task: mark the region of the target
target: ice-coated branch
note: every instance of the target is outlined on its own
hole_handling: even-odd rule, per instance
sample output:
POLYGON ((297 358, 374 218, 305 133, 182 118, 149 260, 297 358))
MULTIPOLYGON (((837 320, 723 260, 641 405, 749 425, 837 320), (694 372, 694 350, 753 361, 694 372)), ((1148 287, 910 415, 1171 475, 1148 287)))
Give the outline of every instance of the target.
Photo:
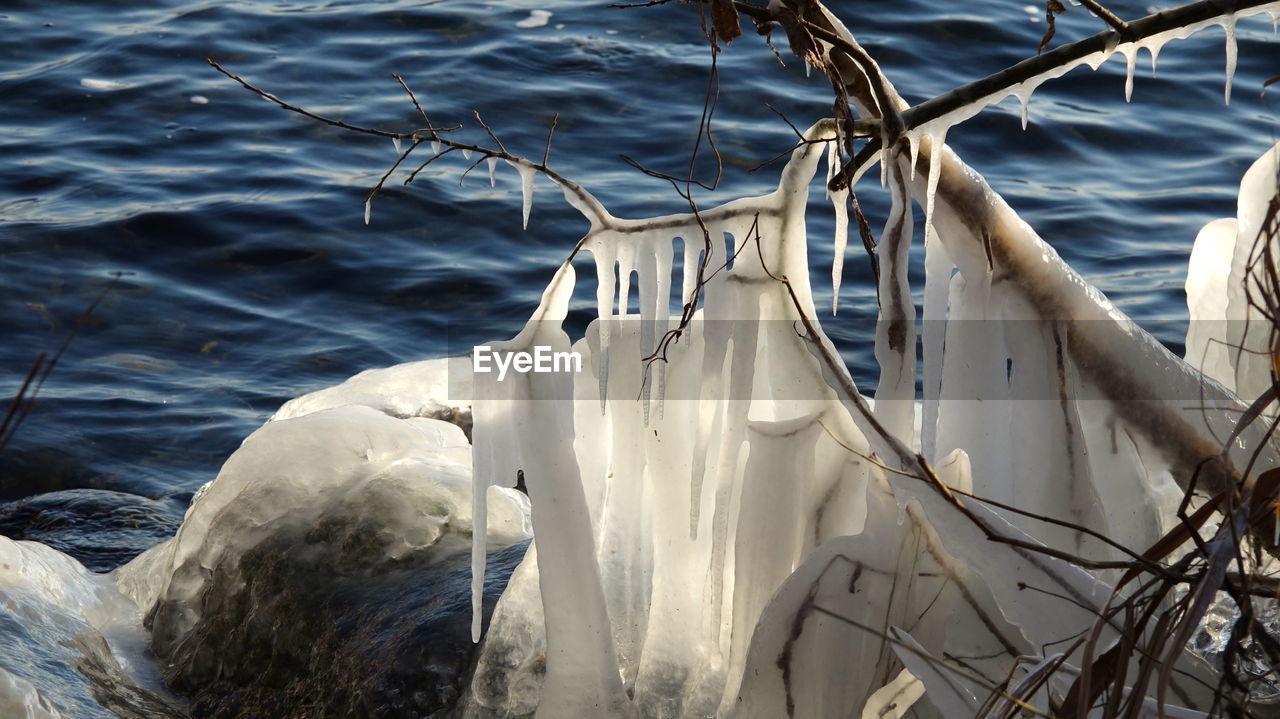
POLYGON ((1268 10, 1280 11, 1280 4, 1274 0, 1202 0, 1170 10, 1158 12, 1125 24, 1127 35, 1118 30, 1106 30, 1084 39, 1027 59, 1004 70, 925 101, 902 112, 904 124, 909 131, 987 97, 1006 95, 1016 87, 1060 67, 1072 66, 1092 54, 1113 50, 1119 43, 1138 43, 1168 32, 1213 22, 1221 18, 1233 15, 1238 17, 1268 10))
MULTIPOLYGON (((439 135, 461 129, 461 124, 444 127, 433 126, 417 97, 400 76, 393 73, 393 78, 403 87, 426 126, 409 132, 395 132, 354 125, 326 117, 286 102, 275 95, 260 88, 226 69, 214 60, 207 58, 207 63, 248 90, 285 109, 338 128, 354 132, 390 138, 394 141, 399 154, 394 164, 384 173, 365 198, 365 224, 369 222, 371 201, 382 188, 385 182, 416 149, 429 141, 435 153, 407 175, 404 184, 410 184, 422 170, 436 160, 453 151, 460 151, 468 157, 474 154, 481 155, 467 172, 485 160, 505 160, 524 175, 526 171, 540 173, 560 186, 570 204, 580 211, 594 226, 611 226, 617 222, 591 194, 547 165, 555 119, 548 133, 542 161, 536 164, 523 157, 509 153, 491 127, 475 112, 476 120, 494 142, 496 149, 458 141, 439 135), (400 142, 410 140, 408 148, 402 150, 400 142)), ((524 181, 525 196, 529 197, 528 181, 524 181)), ((582 245, 581 241, 571 254, 570 261, 582 245)))
MULTIPOLYGON (((1024 110, 1034 87, 1094 58, 1100 63, 1123 43, 1157 52, 1164 41, 1219 22, 1229 28, 1236 18, 1264 12, 1280 17, 1280 3, 1275 0, 1203 0, 1173 9, 1159 12, 1127 23, 1104 9, 1100 16, 1114 28, 1032 57, 1003 70, 910 107, 901 104, 886 116, 891 131, 876 134, 832 182, 835 187, 843 186, 875 160, 886 136, 891 140, 934 123, 954 124, 1013 94, 1022 98, 1024 110)), ((884 107, 894 107, 894 103, 886 101, 882 75, 860 46, 849 37, 844 37, 831 16, 796 8, 806 33, 840 51, 844 61, 834 57, 836 74, 850 92, 866 106, 864 117, 879 118, 884 107)), ((778 10, 737 0, 734 7, 760 24, 783 21, 778 10)), ((1233 62, 1233 32, 1228 28, 1228 88, 1233 62)))
MULTIPOLYGON (((1132 358, 1124 355, 1135 350, 1147 355, 1168 381, 1185 382, 1200 387, 1202 380, 1191 375, 1182 363, 1130 321, 1118 322, 1070 268, 1054 263, 1061 276, 1048 274, 1043 256, 1050 249, 984 181, 947 148, 940 163, 930 163, 934 144, 926 136, 918 138, 917 169, 934 176, 928 184, 913 180, 917 200, 926 205, 929 185, 936 185, 939 208, 962 232, 954 233, 947 249, 964 273, 966 256, 980 256, 981 261, 1016 285, 1042 316, 1069 319, 1068 340, 1086 379, 1111 399, 1115 410, 1172 459, 1176 478, 1183 487, 1204 458, 1217 455, 1223 449, 1208 427, 1192 420, 1182 408, 1149 399, 1161 395, 1149 378, 1135 374, 1132 358), (974 246, 955 246, 964 235, 972 239, 974 246)), ((896 99, 908 128, 919 129, 925 122, 964 107, 971 97, 997 95, 1038 72, 1044 74, 1063 63, 1114 47, 1119 38, 1110 31, 1022 63, 1000 75, 961 88, 910 111, 900 98, 896 99)), ((1227 13, 1258 12, 1280 4, 1253 0, 1195 3, 1129 24, 1134 32, 1146 36, 1215 19, 1227 13)), ((861 72, 861 65, 837 50, 830 53, 833 67, 860 116, 874 118, 878 97, 861 72)), ((841 23, 819 6, 798 8, 798 12, 819 38, 837 34, 845 44, 858 45, 841 23)), ((1214 493, 1225 489, 1237 473, 1229 461, 1209 463, 1200 479, 1214 493)), ((1211 383, 1206 385, 1207 401, 1230 404, 1237 401, 1211 383)))
MULTIPOLYGON (((450 132, 461 129, 461 125, 446 127, 432 127, 429 122, 427 127, 408 133, 394 132, 358 126, 326 117, 286 102, 275 95, 252 85, 241 77, 232 73, 211 58, 206 58, 206 62, 220 73, 239 83, 247 89, 285 109, 332 126, 351 131, 402 140, 416 140, 421 133, 435 134, 441 132, 450 132)), ((403 84, 399 77, 395 76, 399 81, 403 84)), ((414 105, 418 104, 414 97, 414 105)))
POLYGON ((1080 3, 1085 6, 1088 10, 1108 24, 1114 30, 1127 38, 1129 37, 1130 29, 1127 23, 1095 0, 1080 0, 1080 3))

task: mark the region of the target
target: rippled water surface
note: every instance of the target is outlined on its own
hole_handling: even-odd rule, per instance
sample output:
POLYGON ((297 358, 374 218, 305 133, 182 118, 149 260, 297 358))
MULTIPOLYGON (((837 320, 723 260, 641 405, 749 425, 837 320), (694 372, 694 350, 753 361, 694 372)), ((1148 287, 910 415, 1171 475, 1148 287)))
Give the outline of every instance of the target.
MULTIPOLYGON (((491 190, 483 166, 459 184, 465 161, 452 156, 428 167, 411 187, 391 180, 363 224, 363 196, 396 158, 392 142, 322 126, 260 100, 205 64, 207 56, 294 104, 354 124, 409 131, 421 122, 391 72, 401 73, 437 124, 464 123, 463 136, 484 143, 471 112, 478 110, 512 152, 540 157, 551 116, 560 113, 550 164, 594 191, 620 217, 680 211, 683 205, 667 183, 642 176, 617 158, 621 153, 671 173, 686 167, 707 85, 709 54, 689 5, 618 11, 600 3, 91 1, 60 3, 8 0, 0 11, 0 398, 12 396, 38 352, 55 349, 116 271, 125 274, 87 321, 43 389, 40 402, 0 461, 0 501, 56 490, 102 488, 181 504, 284 399, 337 382, 362 369, 438 355, 512 333, 585 226, 549 184, 541 184, 528 231, 520 230, 519 182, 505 166, 491 190), (519 28, 535 6, 553 13, 544 27, 519 28)), ((947 139, 1081 272, 1179 352, 1186 321, 1182 285, 1190 244, 1201 223, 1232 213, 1238 177, 1275 137, 1276 112, 1260 94, 1265 79, 1280 73, 1280 50, 1268 21, 1242 21, 1234 101, 1223 107, 1223 32, 1216 28, 1165 48, 1155 77, 1144 53, 1131 105, 1125 105, 1123 59, 1049 83, 1032 99, 1030 128, 1023 133, 1013 100, 952 131, 947 139)), ((910 100, 919 101, 1033 55, 1045 27, 1041 11, 1018 2, 942 4, 916 1, 831 3, 910 100)), ((788 56, 784 69, 750 29, 720 59, 721 86, 714 127, 725 170, 718 190, 699 196, 702 205, 770 189, 776 167, 747 171, 789 147, 794 136, 765 102, 803 126, 830 112, 829 88, 788 56)), ((866 322, 876 307, 865 257, 851 244, 841 318, 825 323, 863 383, 874 383, 866 322)), ((830 210, 815 192, 811 252, 818 301, 830 304, 830 210)), ((1059 22, 1057 42, 1080 39, 1101 26, 1075 6, 1059 22)), ((888 203, 872 177, 858 187, 873 226, 882 224, 888 203)), ((1146 13, 1143 3, 1116 2, 1111 7, 1128 18, 1146 13)), ((585 286, 578 295, 584 318, 594 299, 585 286)))

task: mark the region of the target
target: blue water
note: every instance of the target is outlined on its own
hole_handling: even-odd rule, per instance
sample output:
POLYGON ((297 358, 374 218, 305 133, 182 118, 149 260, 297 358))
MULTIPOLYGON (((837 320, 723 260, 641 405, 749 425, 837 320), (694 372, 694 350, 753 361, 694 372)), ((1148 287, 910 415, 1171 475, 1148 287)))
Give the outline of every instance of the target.
MULTIPOLYGON (((470 114, 478 109, 512 151, 540 157, 549 120, 560 113, 550 164, 591 189, 620 217, 683 210, 669 184, 641 176, 617 158, 624 153, 656 169, 680 173, 687 163, 706 87, 709 55, 691 6, 677 5, 626 11, 579 3, 92 0, 70 3, 6 0, 0 12, 0 399, 12 396, 38 352, 56 348, 116 271, 125 276, 100 304, 43 388, 39 402, 0 462, 0 501, 62 489, 99 488, 181 503, 285 399, 338 382, 362 369, 461 351, 474 342, 511 335, 585 226, 549 184, 541 184, 528 231, 520 231, 519 182, 505 166, 490 190, 483 165, 460 185, 461 157, 433 164, 408 188, 393 180, 373 203, 372 224, 363 224, 363 196, 395 159, 391 141, 343 132, 293 115, 252 95, 204 64, 207 56, 289 101, 352 123, 407 131, 419 125, 412 106, 390 72, 402 73, 438 124, 464 123, 463 136, 484 142, 470 114), (528 30, 515 27, 535 6, 554 12, 547 26, 528 30), (120 83, 113 90, 85 86, 84 79, 120 83)), ((1123 60, 1115 59, 1095 74, 1081 69, 1037 92, 1024 133, 1013 100, 952 131, 947 139, 1082 273, 1176 350, 1185 331, 1184 264, 1197 229, 1210 218, 1233 214, 1238 177, 1275 137, 1277 91, 1260 98, 1263 80, 1280 72, 1280 51, 1268 21, 1253 18, 1239 26, 1240 58, 1233 103, 1224 108, 1222 31, 1212 30, 1165 48, 1156 78, 1143 54, 1131 106, 1123 101, 1123 60)), ((1044 28, 1020 1, 944 4, 918 1, 831 3, 910 100, 924 99, 1033 55, 1044 28)), ((784 69, 749 28, 720 58, 721 86, 714 128, 725 167, 720 187, 699 197, 702 206, 771 188, 775 169, 747 170, 786 149, 794 138, 765 102, 803 126, 830 112, 829 87, 788 55, 784 69)), ((846 264, 842 319, 825 321, 862 383, 875 384, 865 322, 875 308, 867 264, 855 239, 846 264)), ((815 192, 811 254, 819 304, 830 305, 830 210, 815 192)), ((1080 7, 1060 18, 1056 43, 1084 37, 1101 27, 1080 7)), ((877 231, 888 206, 871 178, 858 188, 877 231)), ((1133 18, 1147 12, 1144 3, 1113 2, 1116 13, 1133 18)), ((593 292, 583 286, 578 300, 585 317, 593 292)))

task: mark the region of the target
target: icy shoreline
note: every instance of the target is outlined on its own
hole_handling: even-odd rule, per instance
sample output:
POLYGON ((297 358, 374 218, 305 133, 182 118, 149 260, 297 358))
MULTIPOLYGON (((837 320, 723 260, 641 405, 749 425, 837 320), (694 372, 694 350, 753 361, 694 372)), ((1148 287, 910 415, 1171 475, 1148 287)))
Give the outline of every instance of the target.
MULTIPOLYGON (((314 632, 345 626, 347 633, 329 652, 362 651, 392 666, 397 653, 406 656, 398 672, 413 675, 412 685, 439 684, 434 696, 404 697, 405 710, 423 711, 456 701, 473 651, 466 629, 470 608, 470 446, 463 432, 471 413, 465 403, 448 401, 450 375, 464 397, 467 375, 456 359, 417 362, 362 373, 344 383, 289 401, 230 457, 218 477, 196 495, 177 534, 109 574, 94 574, 70 557, 41 544, 0 538, 0 618, 21 624, 24 650, 0 660, 0 715, 44 717, 184 716, 189 701, 165 688, 166 681, 208 711, 220 703, 263 707, 307 674, 289 678, 290 666, 324 644, 314 632), (390 636, 425 632, 417 641, 396 643, 390 636), (430 657, 434 669, 417 666, 407 656, 430 657), (257 647, 279 644, 265 655, 257 647)), ((518 492, 497 489, 491 499, 487 538, 500 570, 486 590, 491 607, 530 536, 528 499, 518 492)), ((409 680, 392 675, 346 677, 373 697, 409 680)), ((340 687, 332 666, 325 682, 340 687)), ((335 711, 345 699, 331 695, 335 711)))

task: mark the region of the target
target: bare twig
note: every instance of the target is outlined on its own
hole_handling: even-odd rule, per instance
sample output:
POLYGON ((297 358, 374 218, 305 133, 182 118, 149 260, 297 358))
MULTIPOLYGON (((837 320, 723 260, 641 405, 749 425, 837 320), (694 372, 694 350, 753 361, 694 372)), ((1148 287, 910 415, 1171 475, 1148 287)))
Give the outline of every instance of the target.
POLYGON ((30 368, 18 392, 11 401, 0 424, 0 454, 4 451, 32 410, 36 398, 52 371, 100 304, 119 283, 125 273, 113 271, 111 280, 90 304, 77 318, 74 325, 51 358, 47 352, 41 352, 30 368))
POLYGON ((505 153, 507 152, 505 147, 501 141, 487 123, 482 118, 478 111, 472 111, 477 121, 497 146, 501 153, 505 153))
POLYGON ((400 75, 396 73, 392 73, 392 77, 400 84, 409 96, 414 106, 423 120, 426 127, 431 128, 431 122, 422 106, 419 102, 415 94, 408 86, 400 75))
POLYGON ((1128 39, 1131 33, 1129 25, 1095 0, 1079 0, 1080 3, 1105 22, 1123 38, 1128 39))
MULTIPOLYGON (((221 73, 234 80, 249 90, 287 110, 297 113, 322 123, 350 131, 397 139, 414 139, 415 133, 392 132, 357 126, 338 120, 334 120, 290 104, 276 96, 251 84, 239 76, 232 73, 210 58, 206 58, 206 62, 221 73)), ((451 132, 460 129, 461 125, 439 128, 429 126, 415 132, 428 132, 433 134, 441 132, 451 132)))
POLYGON ((557 125, 559 112, 556 112, 553 117, 547 132, 546 141, 541 166, 546 167, 551 146, 552 137, 557 125))

